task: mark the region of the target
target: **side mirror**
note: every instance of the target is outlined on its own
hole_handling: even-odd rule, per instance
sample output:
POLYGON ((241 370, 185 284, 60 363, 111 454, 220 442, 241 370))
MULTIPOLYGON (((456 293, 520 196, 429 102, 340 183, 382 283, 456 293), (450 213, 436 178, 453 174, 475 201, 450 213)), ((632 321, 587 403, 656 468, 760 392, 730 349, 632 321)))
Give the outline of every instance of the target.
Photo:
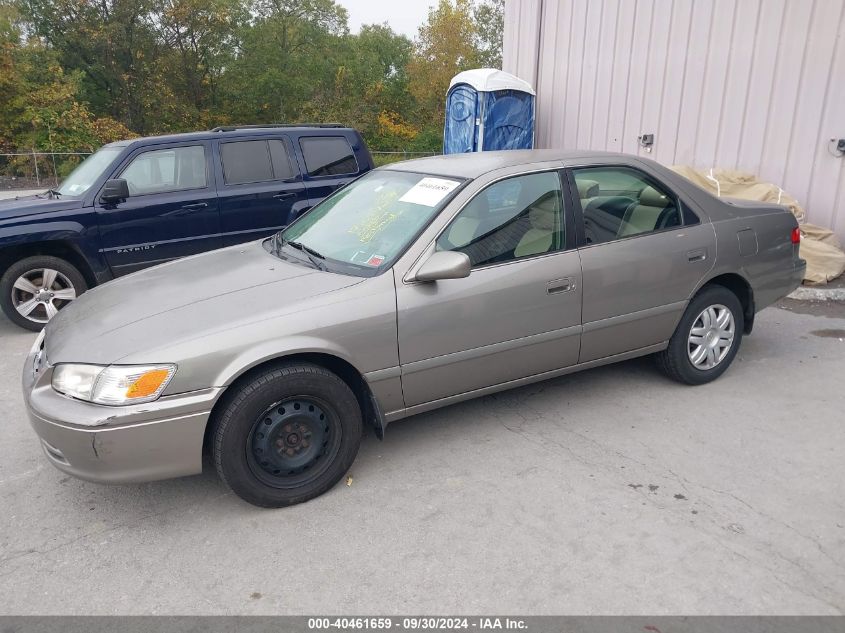
POLYGON ((428 258, 422 265, 417 272, 415 276, 415 281, 435 281, 440 280, 464 278, 470 276, 471 264, 469 257, 465 253, 454 251, 437 251, 428 258))
POLYGON ((101 196, 102 202, 109 203, 124 201, 130 196, 127 181, 124 179, 119 178, 115 179, 106 180, 101 196))

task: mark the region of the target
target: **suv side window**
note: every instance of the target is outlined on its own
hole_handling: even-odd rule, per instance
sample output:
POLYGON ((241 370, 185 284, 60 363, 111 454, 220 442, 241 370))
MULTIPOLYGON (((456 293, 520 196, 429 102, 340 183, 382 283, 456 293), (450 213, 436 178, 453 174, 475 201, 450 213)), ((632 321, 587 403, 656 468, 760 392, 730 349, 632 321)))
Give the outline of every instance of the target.
POLYGON ((295 174, 292 167, 288 150, 284 142, 278 139, 222 142, 220 146, 220 152, 225 184, 232 185, 291 179, 295 174))
POLYGON ((302 150, 308 174, 312 176, 341 175, 357 173, 358 165, 351 146, 348 140, 343 136, 327 137, 301 137, 299 142, 302 150))
POLYGON ((207 182, 205 150, 203 146, 183 146, 174 148, 151 150, 137 155, 121 173, 119 177, 127 181, 129 191, 132 196, 206 188, 207 182))
POLYGON ((583 216, 586 242, 590 244, 604 243, 631 236, 649 233, 683 225, 685 216, 688 223, 697 223, 695 216, 683 209, 678 198, 667 189, 639 170, 623 166, 572 169, 574 179, 583 216))
POLYGON ((453 250, 466 253, 474 267, 513 260, 561 250, 565 247, 565 234, 560 179, 556 171, 514 177, 497 182, 478 193, 457 215, 436 241, 436 250, 453 250))

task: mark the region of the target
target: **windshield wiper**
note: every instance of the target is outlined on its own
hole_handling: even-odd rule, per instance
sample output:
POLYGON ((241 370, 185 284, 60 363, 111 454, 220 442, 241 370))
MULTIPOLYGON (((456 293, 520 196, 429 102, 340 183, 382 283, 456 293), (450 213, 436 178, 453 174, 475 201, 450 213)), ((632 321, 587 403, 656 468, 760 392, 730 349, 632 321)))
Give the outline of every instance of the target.
POLYGON ((304 253, 315 267, 320 270, 327 271, 325 264, 320 260, 325 260, 325 257, 317 251, 299 242, 289 240, 285 240, 284 243, 296 248, 304 253))

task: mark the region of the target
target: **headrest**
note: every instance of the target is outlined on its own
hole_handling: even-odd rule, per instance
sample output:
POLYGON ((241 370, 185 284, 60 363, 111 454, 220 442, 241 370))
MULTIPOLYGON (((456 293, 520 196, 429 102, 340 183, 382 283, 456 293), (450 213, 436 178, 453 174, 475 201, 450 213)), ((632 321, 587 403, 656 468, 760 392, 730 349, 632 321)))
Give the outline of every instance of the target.
POLYGON ((648 186, 640 192, 639 199, 639 204, 645 206, 650 206, 662 208, 666 207, 672 204, 672 200, 665 195, 660 193, 651 186, 648 186))
POLYGON ((558 210, 558 198, 556 192, 548 192, 532 204, 529 210, 529 219, 533 228, 549 231, 555 230, 556 226, 556 218, 558 210))
POLYGON ((576 184, 580 199, 584 199, 599 196, 600 191, 598 182, 593 180, 576 180, 576 184))

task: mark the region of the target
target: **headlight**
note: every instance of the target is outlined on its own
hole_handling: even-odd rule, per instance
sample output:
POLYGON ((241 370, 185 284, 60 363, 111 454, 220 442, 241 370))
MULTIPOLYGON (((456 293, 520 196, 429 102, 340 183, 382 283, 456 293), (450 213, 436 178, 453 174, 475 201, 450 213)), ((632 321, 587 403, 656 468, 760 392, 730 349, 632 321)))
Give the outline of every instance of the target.
POLYGON ((58 364, 54 369, 52 377, 52 388, 58 392, 82 400, 105 405, 120 405, 150 402, 158 398, 165 388, 176 371, 176 365, 134 366, 104 366, 76 364, 58 364))

